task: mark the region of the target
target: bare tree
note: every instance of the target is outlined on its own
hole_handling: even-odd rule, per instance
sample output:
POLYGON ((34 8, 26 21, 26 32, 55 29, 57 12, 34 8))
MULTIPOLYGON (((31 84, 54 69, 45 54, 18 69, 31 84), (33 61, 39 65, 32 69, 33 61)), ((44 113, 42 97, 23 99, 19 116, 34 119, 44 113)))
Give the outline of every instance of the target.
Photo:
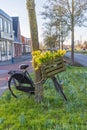
POLYGON ((36 18, 35 5, 34 0, 27 0, 27 5, 29 20, 30 24, 30 28, 32 43, 32 50, 34 51, 39 49, 39 45, 38 36, 38 31, 36 18))
POLYGON ((71 57, 73 65, 74 63, 74 30, 75 26, 87 26, 86 22, 87 20, 87 14, 86 16, 87 8, 87 0, 82 0, 84 1, 80 0, 49 0, 50 5, 49 3, 48 5, 46 4, 47 9, 45 13, 44 12, 45 17, 50 18, 51 18, 51 20, 55 18, 55 20, 56 18, 58 23, 59 23, 63 21, 68 28, 71 32, 71 57))

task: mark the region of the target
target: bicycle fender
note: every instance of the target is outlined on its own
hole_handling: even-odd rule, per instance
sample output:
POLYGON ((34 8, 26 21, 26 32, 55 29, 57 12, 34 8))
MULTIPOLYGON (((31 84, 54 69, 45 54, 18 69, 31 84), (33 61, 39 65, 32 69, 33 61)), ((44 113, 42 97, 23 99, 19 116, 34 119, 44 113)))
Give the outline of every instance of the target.
POLYGON ((25 75, 22 73, 15 73, 11 76, 14 78, 19 82, 21 83, 30 84, 32 85, 32 83, 31 79, 30 79, 25 75))

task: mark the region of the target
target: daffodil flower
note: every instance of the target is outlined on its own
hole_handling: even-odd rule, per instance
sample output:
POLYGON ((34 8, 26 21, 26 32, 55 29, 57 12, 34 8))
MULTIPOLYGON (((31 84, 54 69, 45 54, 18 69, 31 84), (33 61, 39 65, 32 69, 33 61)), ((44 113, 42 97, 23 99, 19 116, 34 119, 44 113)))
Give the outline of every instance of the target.
POLYGON ((40 50, 34 51, 33 50, 32 55, 33 59, 32 57, 32 63, 35 68, 35 70, 40 69, 38 68, 44 64, 46 65, 48 63, 52 63, 53 61, 54 60, 58 57, 63 57, 65 55, 66 51, 67 50, 60 50, 51 52, 51 51, 42 52, 40 50))

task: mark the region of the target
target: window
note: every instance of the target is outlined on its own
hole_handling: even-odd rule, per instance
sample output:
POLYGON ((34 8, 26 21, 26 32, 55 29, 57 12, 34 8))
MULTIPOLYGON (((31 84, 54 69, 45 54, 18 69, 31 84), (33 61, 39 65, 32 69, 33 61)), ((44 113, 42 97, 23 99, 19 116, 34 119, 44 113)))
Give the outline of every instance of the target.
POLYGON ((8 31, 7 22, 8 21, 4 21, 4 32, 7 32, 8 31))
POLYGON ((1 17, 0 19, 0 30, 2 31, 3 30, 2 19, 1 17))
POLYGON ((8 33, 11 33, 11 26, 9 22, 8 25, 8 33))
POLYGON ((8 44, 8 48, 7 52, 8 50, 8 55, 11 55, 12 51, 12 45, 9 41, 8 44))
POLYGON ((6 43, 4 42, 2 42, 0 46, 1 46, 1 56, 5 56, 7 52, 6 51, 6 43))

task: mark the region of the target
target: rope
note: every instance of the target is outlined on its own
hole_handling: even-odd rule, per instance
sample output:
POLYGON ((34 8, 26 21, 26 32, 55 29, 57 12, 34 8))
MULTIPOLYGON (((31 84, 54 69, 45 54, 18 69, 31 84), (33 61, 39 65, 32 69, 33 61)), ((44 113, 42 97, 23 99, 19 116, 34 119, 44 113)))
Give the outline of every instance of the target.
POLYGON ((43 83, 47 80, 43 78, 41 80, 35 83, 34 81, 34 85, 42 84, 40 83, 42 82, 43 83))

